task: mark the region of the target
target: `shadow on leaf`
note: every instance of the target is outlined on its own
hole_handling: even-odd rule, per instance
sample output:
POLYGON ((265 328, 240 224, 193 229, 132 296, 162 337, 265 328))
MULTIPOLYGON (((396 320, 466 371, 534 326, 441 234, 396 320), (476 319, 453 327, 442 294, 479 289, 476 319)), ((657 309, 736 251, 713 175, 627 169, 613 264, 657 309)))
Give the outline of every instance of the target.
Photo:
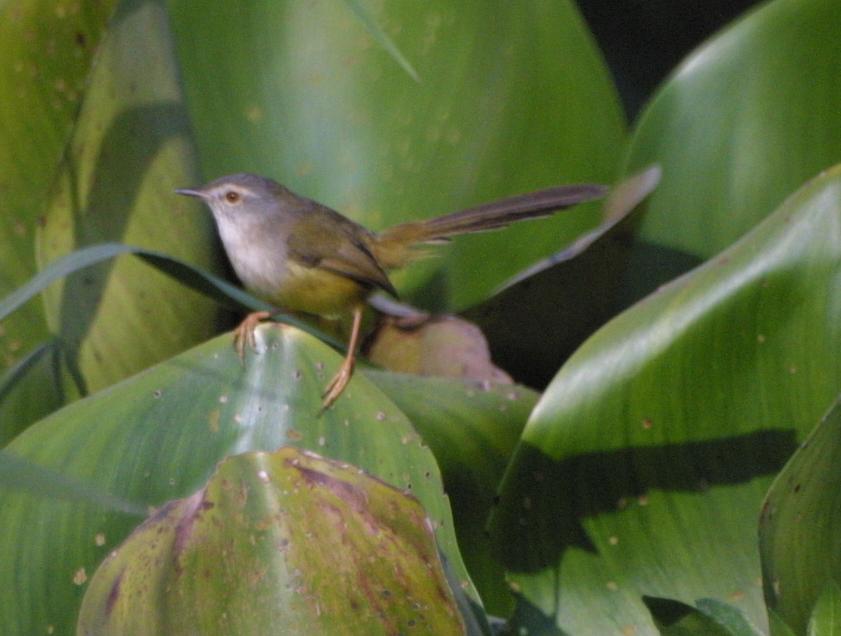
POLYGON ((583 520, 603 513, 621 511, 634 499, 638 500, 652 490, 702 493, 711 488, 747 482, 759 477, 776 474, 797 447, 795 430, 764 430, 737 436, 705 441, 632 448, 598 453, 588 453, 556 461, 529 444, 522 443, 512 464, 521 467, 520 471, 507 475, 506 491, 512 494, 499 502, 491 521, 491 534, 497 558, 510 570, 517 572, 534 572, 560 563, 563 553, 572 546, 592 552, 596 549, 582 524, 583 520))

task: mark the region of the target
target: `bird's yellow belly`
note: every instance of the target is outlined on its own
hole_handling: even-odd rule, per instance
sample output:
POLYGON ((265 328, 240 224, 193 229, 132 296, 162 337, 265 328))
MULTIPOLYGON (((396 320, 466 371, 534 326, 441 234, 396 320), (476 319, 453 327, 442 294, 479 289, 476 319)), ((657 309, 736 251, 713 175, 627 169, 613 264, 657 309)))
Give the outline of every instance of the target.
POLYGON ((350 310, 353 305, 363 300, 368 292, 367 288, 348 278, 322 269, 302 266, 292 262, 287 262, 287 271, 282 282, 272 294, 261 294, 265 299, 282 308, 330 317, 339 316, 350 310))

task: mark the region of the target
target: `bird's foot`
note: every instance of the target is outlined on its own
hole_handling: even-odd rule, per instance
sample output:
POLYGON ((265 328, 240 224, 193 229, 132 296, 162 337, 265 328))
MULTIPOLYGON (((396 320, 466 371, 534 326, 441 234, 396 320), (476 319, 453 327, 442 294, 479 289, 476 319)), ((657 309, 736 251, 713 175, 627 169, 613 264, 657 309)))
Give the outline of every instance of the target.
POLYGON ((323 400, 321 410, 322 412, 328 409, 338 398, 344 390, 349 382, 352 376, 354 368, 354 358, 350 357, 344 360, 341 367, 331 380, 325 389, 322 395, 323 400))
POLYGON ((259 322, 268 319, 272 314, 267 311, 259 311, 248 314, 242 322, 237 327, 234 332, 234 339, 233 344, 242 365, 244 366, 245 352, 246 346, 250 346, 252 350, 256 350, 256 341, 254 332, 259 322))

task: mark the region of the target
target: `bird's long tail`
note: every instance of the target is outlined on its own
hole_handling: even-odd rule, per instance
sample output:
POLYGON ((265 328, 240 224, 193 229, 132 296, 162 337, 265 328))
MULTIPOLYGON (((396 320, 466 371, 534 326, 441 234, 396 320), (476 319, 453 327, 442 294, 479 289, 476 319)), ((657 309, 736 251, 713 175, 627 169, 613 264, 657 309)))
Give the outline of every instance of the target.
POLYGON ((385 268, 397 268, 423 254, 412 248, 420 244, 442 242, 455 235, 499 229, 518 221, 549 216, 558 211, 577 204, 602 197, 608 189, 604 186, 588 184, 559 186, 515 196, 431 219, 400 224, 387 229, 377 235, 374 244, 377 258, 385 268))

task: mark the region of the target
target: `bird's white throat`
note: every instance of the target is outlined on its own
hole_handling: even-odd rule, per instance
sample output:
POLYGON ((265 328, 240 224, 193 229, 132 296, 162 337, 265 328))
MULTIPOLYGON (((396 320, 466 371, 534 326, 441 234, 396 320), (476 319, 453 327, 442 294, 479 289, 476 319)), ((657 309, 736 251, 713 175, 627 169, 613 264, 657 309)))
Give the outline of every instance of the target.
POLYGON ((249 218, 245 215, 240 215, 235 219, 224 213, 219 214, 214 212, 214 217, 227 255, 237 275, 246 288, 260 296, 269 299, 277 293, 278 286, 287 276, 286 259, 286 243, 282 240, 272 241, 266 240, 266 235, 271 234, 265 219, 260 217, 249 218))

